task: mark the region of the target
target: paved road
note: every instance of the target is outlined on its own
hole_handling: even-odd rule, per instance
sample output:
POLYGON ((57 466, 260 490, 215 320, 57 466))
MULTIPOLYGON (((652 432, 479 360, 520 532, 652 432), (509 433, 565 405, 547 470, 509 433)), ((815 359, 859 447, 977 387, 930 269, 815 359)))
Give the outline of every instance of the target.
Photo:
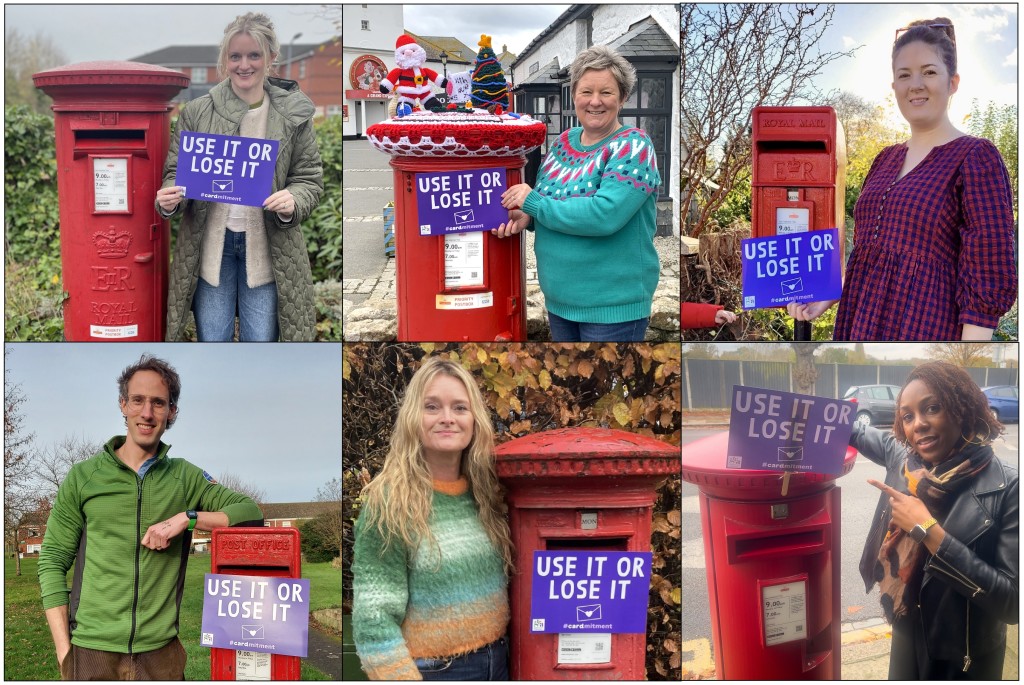
POLYGON ((330 676, 334 680, 341 680, 342 644, 342 640, 310 627, 308 634, 308 647, 306 661, 330 676))
MULTIPOLYGON (((343 237, 344 241, 343 272, 345 279, 362 279, 379 275, 385 266, 383 222, 382 211, 384 206, 393 199, 393 172, 389 164, 390 157, 373 149, 366 140, 353 141, 343 141, 343 237)), ((345 298, 355 303, 363 301, 368 296, 346 294, 345 298)))
MULTIPOLYGON (((877 490, 865 482, 869 478, 884 480, 884 470, 859 454, 852 472, 839 481, 842 501, 841 592, 844 625, 882 619, 877 588, 866 594, 858 569, 859 560, 879 495, 877 490)), ((698 674, 713 667, 709 603, 697 487, 684 482, 682 488, 682 535, 681 542, 683 562, 682 583, 684 609, 681 624, 682 649, 684 653, 683 671, 698 674)), ((995 443, 996 456, 1019 468, 1019 425, 1011 424, 1002 438, 995 443)), ((684 430, 682 436, 683 448, 699 439, 719 433, 723 429, 684 430)))

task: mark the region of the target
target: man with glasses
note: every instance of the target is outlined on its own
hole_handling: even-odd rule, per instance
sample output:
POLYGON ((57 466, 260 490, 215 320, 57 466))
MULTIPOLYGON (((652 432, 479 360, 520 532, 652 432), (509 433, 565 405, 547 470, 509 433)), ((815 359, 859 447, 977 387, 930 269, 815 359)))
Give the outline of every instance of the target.
POLYGON ((97 455, 72 467, 59 489, 48 520, 38 565, 43 606, 55 645, 63 680, 183 680, 186 654, 177 636, 179 609, 193 528, 207 530, 262 519, 262 512, 251 498, 218 485, 208 473, 185 460, 167 457, 169 447, 160 439, 177 417, 181 383, 176 371, 164 361, 147 355, 124 370, 119 378, 119 403, 128 434, 112 438, 97 455), (75 564, 72 590, 67 589, 66 573, 75 564))

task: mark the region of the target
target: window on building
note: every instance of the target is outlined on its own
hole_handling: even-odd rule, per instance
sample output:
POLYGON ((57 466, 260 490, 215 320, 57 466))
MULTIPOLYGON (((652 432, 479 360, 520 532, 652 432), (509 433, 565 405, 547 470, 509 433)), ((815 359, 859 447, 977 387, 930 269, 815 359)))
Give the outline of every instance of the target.
POLYGON ((365 31, 366 31, 370 30, 369 21, 367 20, 361 20, 361 29, 365 31))
POLYGON ((38 530, 33 528, 28 530, 28 537, 38 537, 38 530))
POLYGON ((190 71, 191 81, 192 85, 206 84, 208 81, 207 77, 208 73, 208 69, 205 67, 193 67, 190 71))
POLYGON ((41 549, 41 544, 27 544, 26 547, 26 554, 36 554, 40 553, 41 549))
POLYGON ((662 199, 668 198, 668 187, 671 132, 670 123, 672 114, 671 105, 672 86, 671 82, 672 72, 660 71, 645 72, 638 70, 636 89, 624 104, 621 114, 621 120, 624 125, 644 129, 652 141, 656 156, 658 167, 663 179, 658 196, 662 199))
POLYGON ((307 61, 302 59, 299 63, 298 78, 303 80, 306 76, 306 67, 307 61))

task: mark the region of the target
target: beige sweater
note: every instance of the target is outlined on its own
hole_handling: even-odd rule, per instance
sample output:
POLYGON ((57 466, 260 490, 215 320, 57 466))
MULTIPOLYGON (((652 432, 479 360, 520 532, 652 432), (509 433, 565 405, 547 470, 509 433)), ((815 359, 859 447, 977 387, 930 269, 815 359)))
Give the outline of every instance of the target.
MULTIPOLYGON (((246 270, 248 287, 254 288, 274 281, 269 244, 263 217, 264 208, 220 203, 211 203, 202 240, 200 271, 200 277, 214 287, 218 287, 225 235, 229 222, 229 214, 236 215, 231 217, 232 230, 246 232, 246 270)), ((269 109, 269 98, 265 96, 260 107, 250 110, 244 117, 240 125, 239 136, 253 138, 262 138, 266 137, 267 120, 269 109)))

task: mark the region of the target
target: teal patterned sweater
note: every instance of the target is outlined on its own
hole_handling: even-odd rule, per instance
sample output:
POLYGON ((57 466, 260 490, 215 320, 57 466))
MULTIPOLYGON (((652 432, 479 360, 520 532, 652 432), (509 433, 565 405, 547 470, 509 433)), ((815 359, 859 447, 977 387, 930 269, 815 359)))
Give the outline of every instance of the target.
POLYGON ((364 672, 373 680, 422 680, 414 662, 416 658, 453 656, 470 652, 505 635, 509 618, 507 583, 503 562, 484 530, 465 477, 455 482, 435 481, 430 526, 437 544, 410 551, 399 541, 382 553, 383 541, 375 525, 363 525, 365 514, 356 521, 353 567, 353 637, 364 672))
POLYGON ((653 243, 656 226, 656 197, 661 181, 651 139, 640 129, 623 127, 597 144, 586 146, 581 143, 582 128, 573 128, 561 134, 549 152, 539 172, 534 190, 527 197, 521 209, 533 219, 539 282, 549 311, 567 320, 588 323, 618 323, 649 317, 654 293, 660 275, 660 262, 653 243))

